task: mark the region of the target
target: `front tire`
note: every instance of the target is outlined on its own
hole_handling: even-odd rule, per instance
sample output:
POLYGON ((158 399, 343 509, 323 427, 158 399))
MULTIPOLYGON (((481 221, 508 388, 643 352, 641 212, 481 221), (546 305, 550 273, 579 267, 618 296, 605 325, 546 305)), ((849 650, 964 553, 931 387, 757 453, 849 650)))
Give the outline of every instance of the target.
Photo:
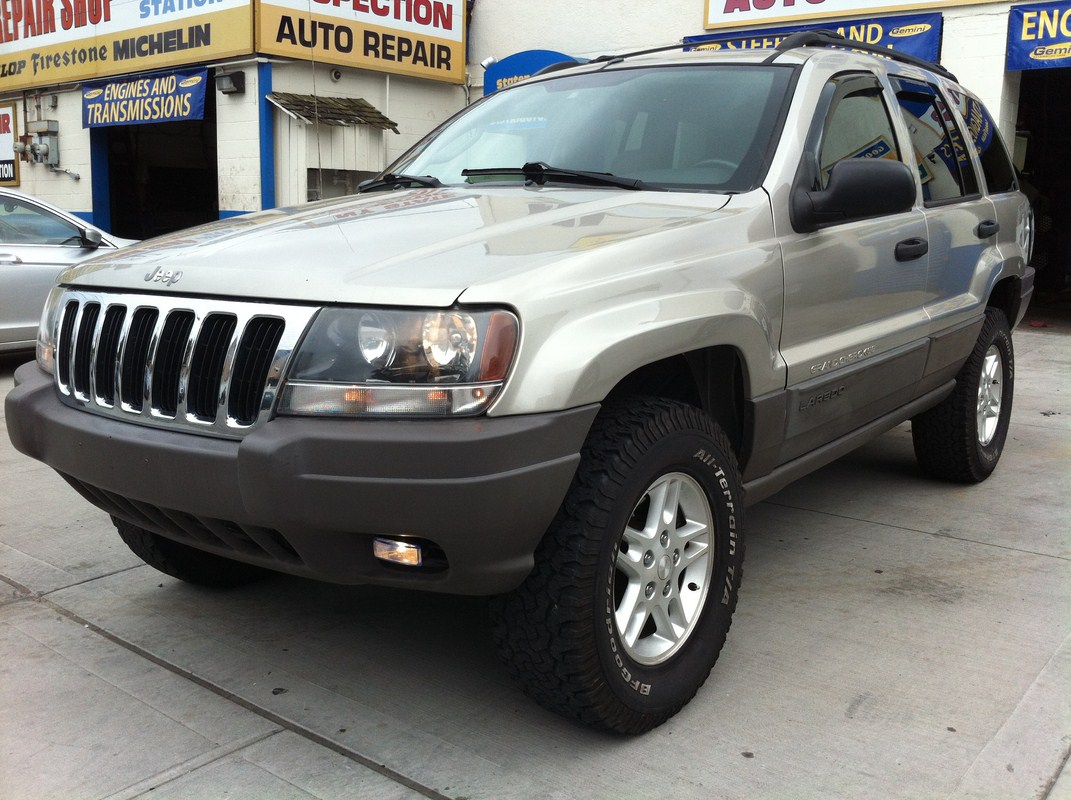
POLYGON ((934 477, 966 483, 977 483, 986 479, 994 470, 1000 458, 1009 428, 1014 389, 1014 352, 1007 319, 999 309, 987 308, 985 321, 974 349, 957 376, 955 389, 951 395, 935 407, 912 419, 912 438, 917 461, 926 473, 934 477))
POLYGON ((232 588, 256 581, 266 574, 263 569, 206 552, 156 534, 113 515, 112 520, 121 538, 133 552, 149 565, 164 573, 189 583, 218 588, 232 588))
POLYGON ((725 641, 737 599, 744 555, 742 490, 735 458, 724 432, 701 411, 685 404, 653 399, 636 399, 603 407, 584 448, 576 477, 556 520, 535 554, 535 568, 522 586, 491 604, 496 640, 507 667, 524 690, 546 708, 599 728, 629 734, 644 733, 674 715, 693 697, 707 677, 725 641))

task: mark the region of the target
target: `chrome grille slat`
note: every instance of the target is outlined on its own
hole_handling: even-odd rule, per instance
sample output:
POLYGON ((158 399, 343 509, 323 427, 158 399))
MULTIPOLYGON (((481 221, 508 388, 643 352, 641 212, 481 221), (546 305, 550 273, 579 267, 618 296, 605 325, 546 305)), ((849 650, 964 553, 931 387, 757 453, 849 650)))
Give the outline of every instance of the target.
POLYGON ((160 428, 239 438, 266 420, 272 409, 286 363, 318 307, 121 293, 68 290, 62 300, 64 310, 52 334, 56 345, 56 380, 63 402, 98 414, 160 428))

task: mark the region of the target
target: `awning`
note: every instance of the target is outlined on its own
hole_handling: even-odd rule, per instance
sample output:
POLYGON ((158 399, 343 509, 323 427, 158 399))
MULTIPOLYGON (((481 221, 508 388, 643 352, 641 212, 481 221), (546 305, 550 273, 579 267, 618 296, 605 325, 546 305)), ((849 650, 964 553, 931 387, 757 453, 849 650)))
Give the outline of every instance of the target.
POLYGON ((397 123, 389 119, 368 102, 359 98, 331 97, 274 92, 265 96, 268 101, 292 117, 310 124, 315 123, 341 126, 355 124, 364 124, 380 129, 399 133, 397 123))

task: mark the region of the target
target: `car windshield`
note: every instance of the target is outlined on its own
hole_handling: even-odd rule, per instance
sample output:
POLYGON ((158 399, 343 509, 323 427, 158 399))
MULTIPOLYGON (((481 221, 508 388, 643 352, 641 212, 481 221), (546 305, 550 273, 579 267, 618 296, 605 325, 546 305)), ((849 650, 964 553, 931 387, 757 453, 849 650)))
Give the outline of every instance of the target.
POLYGON ((387 170, 388 174, 433 177, 445 184, 534 180, 532 165, 540 165, 535 182, 611 186, 593 179, 592 174, 608 174, 640 182, 634 188, 738 192, 754 189, 761 180, 780 125, 781 111, 793 73, 787 67, 754 65, 695 65, 609 70, 560 77, 514 87, 489 96, 429 136, 387 170))

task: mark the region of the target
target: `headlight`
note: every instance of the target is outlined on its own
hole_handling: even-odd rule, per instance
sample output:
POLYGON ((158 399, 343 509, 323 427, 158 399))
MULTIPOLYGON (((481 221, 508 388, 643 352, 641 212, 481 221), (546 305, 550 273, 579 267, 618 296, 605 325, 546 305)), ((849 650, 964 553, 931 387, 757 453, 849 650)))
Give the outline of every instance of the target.
POLYGON ((50 374, 55 374, 56 337, 59 317, 62 309, 61 302, 63 291, 62 287, 57 286, 52 289, 44 306, 39 326, 36 347, 36 360, 41 369, 50 374))
POLYGON ((278 414, 341 416, 392 415, 443 416, 478 414, 485 410, 500 391, 512 361, 518 337, 518 323, 514 314, 504 311, 345 309, 323 309, 298 349, 281 395, 278 414))

